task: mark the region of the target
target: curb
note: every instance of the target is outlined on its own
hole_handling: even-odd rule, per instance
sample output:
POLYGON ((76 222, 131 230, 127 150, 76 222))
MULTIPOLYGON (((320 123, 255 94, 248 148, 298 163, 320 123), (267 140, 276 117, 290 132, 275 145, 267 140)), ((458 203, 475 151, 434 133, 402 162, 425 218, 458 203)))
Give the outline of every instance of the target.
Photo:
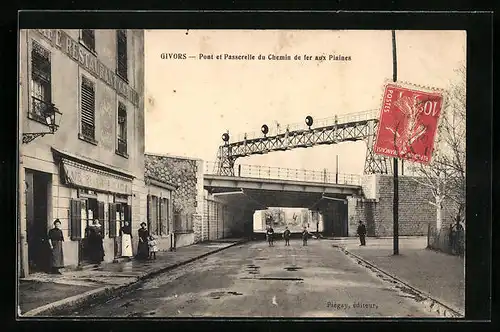
POLYGON ((184 261, 179 262, 172 265, 165 266, 156 270, 143 274, 134 281, 120 285, 108 286, 91 290, 82 294, 63 299, 31 310, 19 315, 19 317, 28 317, 54 315, 63 315, 72 311, 78 307, 85 307, 90 305, 96 301, 109 300, 119 296, 125 292, 129 292, 134 290, 140 286, 140 282, 144 281, 157 275, 190 263, 229 248, 246 243, 248 240, 242 240, 221 248, 216 249, 184 261))
POLYGON ((426 293, 393 275, 383 270, 372 263, 353 253, 349 251, 345 248, 334 244, 333 247, 339 248, 341 250, 348 256, 362 262, 370 268, 375 271, 386 276, 394 284, 392 285, 398 284, 402 285, 417 294, 420 298, 424 299, 419 302, 426 302, 426 303, 431 311, 435 311, 443 317, 450 318, 462 318, 465 316, 462 311, 449 304, 444 304, 443 301, 435 299, 427 293, 426 293))

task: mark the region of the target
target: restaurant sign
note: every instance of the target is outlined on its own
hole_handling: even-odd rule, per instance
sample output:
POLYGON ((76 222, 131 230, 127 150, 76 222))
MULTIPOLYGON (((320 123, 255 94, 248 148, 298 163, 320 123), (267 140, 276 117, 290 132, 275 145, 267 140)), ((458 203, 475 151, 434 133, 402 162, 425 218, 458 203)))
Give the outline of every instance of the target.
POLYGON ((65 183, 73 186, 92 189, 98 191, 130 195, 132 194, 131 182, 121 177, 115 176, 99 170, 94 170, 89 167, 79 165, 66 160, 62 160, 62 166, 64 174, 63 178, 65 183))
POLYGON ((111 69, 105 66, 102 62, 98 60, 96 56, 62 30, 58 29, 37 29, 35 30, 48 40, 55 47, 59 49, 69 57, 75 61, 94 76, 102 81, 133 103, 135 106, 139 106, 139 94, 133 89, 111 69))

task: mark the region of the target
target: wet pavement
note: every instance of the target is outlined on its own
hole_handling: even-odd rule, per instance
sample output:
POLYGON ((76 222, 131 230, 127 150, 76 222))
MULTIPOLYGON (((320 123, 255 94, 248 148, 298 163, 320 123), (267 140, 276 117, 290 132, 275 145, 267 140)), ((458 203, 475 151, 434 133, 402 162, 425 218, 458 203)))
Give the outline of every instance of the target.
POLYGON ((168 268, 224 248, 236 244, 237 238, 221 242, 212 242, 192 245, 180 248, 173 252, 157 252, 157 260, 145 261, 131 260, 114 263, 103 263, 97 266, 89 265, 82 268, 73 268, 61 269, 62 274, 58 275, 43 273, 34 273, 20 280, 19 293, 19 306, 23 314, 33 309, 91 291, 99 288, 103 289, 115 286, 127 285, 135 282, 140 278, 156 272, 161 269, 168 268))
POLYGON ((395 286, 349 258, 338 248, 332 247, 332 241, 322 240, 310 241, 308 246, 302 248, 300 240, 291 240, 291 246, 286 247, 280 242, 270 249, 265 242, 253 242, 233 247, 159 275, 143 282, 137 290, 85 309, 74 311, 70 316, 119 317, 438 317, 435 313, 428 311, 419 298, 409 295, 409 291, 395 286))
POLYGON ((426 237, 417 237, 408 239, 399 239, 400 245, 399 256, 394 256, 392 239, 373 239, 367 238, 367 247, 359 247, 359 242, 354 239, 339 241, 344 248, 388 273, 393 275, 424 292, 432 295, 432 297, 449 305, 463 313, 465 309, 465 263, 464 258, 426 249, 427 241, 426 237))
POLYGON ((86 286, 71 284, 55 284, 31 280, 29 281, 20 281, 19 286, 19 293, 24 295, 19 296, 19 305, 22 312, 26 312, 36 308, 59 300, 62 298, 77 295, 99 287, 95 285, 84 285, 86 286))

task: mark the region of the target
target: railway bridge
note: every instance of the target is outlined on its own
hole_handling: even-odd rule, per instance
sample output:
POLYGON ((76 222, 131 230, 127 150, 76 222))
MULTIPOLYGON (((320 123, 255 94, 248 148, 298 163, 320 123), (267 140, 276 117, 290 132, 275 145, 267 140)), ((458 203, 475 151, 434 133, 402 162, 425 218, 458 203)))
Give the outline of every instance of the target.
MULTIPOLYGON (((245 133, 234 138, 227 132, 222 135, 223 143, 218 150, 216 162, 205 163, 204 186, 210 196, 228 205, 237 206, 244 210, 244 233, 252 233, 254 212, 272 207, 295 207, 306 208, 320 214, 323 219, 323 232, 330 236, 355 236, 358 220, 365 221, 370 236, 385 236, 392 235, 392 190, 391 161, 387 158, 374 153, 373 145, 378 125, 378 110, 369 111, 322 119, 315 121, 308 115, 304 124, 294 124, 281 128, 269 128, 266 124, 262 125, 260 132, 245 133), (238 159, 253 155, 303 148, 308 148, 318 145, 338 144, 350 141, 364 141, 367 146, 364 169, 364 174, 337 174, 323 170, 310 170, 260 166, 235 163, 238 159)), ((417 181, 408 176, 400 176, 400 235, 421 235, 426 234, 428 224, 435 220, 435 209, 428 203, 431 195, 429 189, 418 185, 417 181)))

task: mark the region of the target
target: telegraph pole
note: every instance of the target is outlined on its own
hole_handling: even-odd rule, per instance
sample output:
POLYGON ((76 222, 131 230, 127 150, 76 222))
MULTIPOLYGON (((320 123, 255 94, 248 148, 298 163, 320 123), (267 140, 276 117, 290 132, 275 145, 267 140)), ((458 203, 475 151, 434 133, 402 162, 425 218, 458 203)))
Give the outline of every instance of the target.
MULTIPOLYGON (((399 195, 398 162, 397 156, 393 158, 393 184, 394 188, 393 207, 393 255, 399 255, 399 225, 398 221, 399 195)), ((397 82, 397 64, 396 43, 395 30, 392 30, 392 44, 393 66, 393 82, 397 82)))

